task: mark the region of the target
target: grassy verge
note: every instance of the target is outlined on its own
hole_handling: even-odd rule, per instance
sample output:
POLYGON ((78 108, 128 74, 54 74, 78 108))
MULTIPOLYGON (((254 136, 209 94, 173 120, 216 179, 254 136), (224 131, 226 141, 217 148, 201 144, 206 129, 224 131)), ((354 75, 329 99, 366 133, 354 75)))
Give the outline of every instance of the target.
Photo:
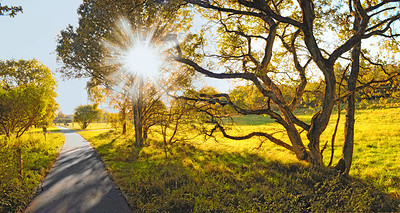
MULTIPOLYGON (((287 212, 395 212, 400 211, 400 200, 395 198, 400 190, 397 179, 400 174, 396 160, 399 156, 400 126, 396 122, 400 121, 397 108, 386 110, 362 110, 357 116, 356 146, 354 156, 354 164, 350 179, 343 178, 331 171, 316 171, 297 161, 291 153, 269 143, 256 139, 241 141, 231 141, 218 137, 217 141, 211 140, 205 141, 198 138, 185 144, 177 144, 171 148, 169 158, 165 159, 163 147, 153 132, 149 146, 140 149, 133 147, 133 135, 124 136, 112 131, 79 132, 89 141, 103 158, 109 171, 126 196, 134 212, 287 212), (255 149, 262 143, 261 148, 255 149)), ((256 128, 265 129, 270 128, 278 132, 279 128, 273 124, 256 126, 243 125, 233 128, 232 131, 250 131, 256 128)), ((338 137, 336 145, 337 150, 334 156, 336 161, 340 156, 341 137, 338 137)), ((335 122, 333 119, 323 140, 329 140, 335 122)))
POLYGON ((0 212, 21 212, 30 202, 39 184, 49 170, 52 164, 55 160, 64 142, 64 137, 61 133, 47 134, 47 139, 45 140, 43 133, 31 133, 25 135, 18 139, 8 139, 0 135, 0 212), (22 154, 22 162, 23 167, 21 176, 21 152, 22 154))

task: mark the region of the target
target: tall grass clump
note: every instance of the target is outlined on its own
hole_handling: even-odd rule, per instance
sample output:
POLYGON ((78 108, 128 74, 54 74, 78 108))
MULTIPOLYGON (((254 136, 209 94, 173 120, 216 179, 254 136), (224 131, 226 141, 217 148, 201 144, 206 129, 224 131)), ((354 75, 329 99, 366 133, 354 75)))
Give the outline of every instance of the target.
POLYGON ((27 134, 17 139, 0 136, 0 212, 20 212, 24 210, 31 200, 39 184, 49 170, 56 158, 63 144, 64 140, 63 134, 57 133, 47 134, 46 139, 42 133, 30 133, 32 134, 27 134))

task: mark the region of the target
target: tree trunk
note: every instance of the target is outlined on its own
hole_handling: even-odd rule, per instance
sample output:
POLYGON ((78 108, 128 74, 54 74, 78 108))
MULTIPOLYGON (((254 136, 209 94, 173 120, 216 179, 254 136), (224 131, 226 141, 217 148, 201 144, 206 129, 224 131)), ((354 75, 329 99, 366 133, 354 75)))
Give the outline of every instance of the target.
MULTIPOLYGON (((345 133, 344 131, 345 137, 342 152, 342 157, 337 167, 346 177, 349 173, 351 168, 353 154, 354 140, 355 113, 355 92, 357 84, 357 80, 359 75, 360 60, 361 50, 361 40, 353 48, 351 54, 351 58, 352 62, 351 67, 351 71, 347 81, 348 92, 352 92, 347 99, 346 102, 347 105, 346 112, 345 133)), ((354 32, 357 32, 361 27, 361 17, 356 15, 354 23, 354 32)))
POLYGON ((23 176, 23 166, 24 168, 23 163, 23 155, 22 148, 18 148, 17 151, 19 158, 19 172, 21 176, 22 178, 23 176))
POLYGON ((308 147, 310 151, 311 159, 311 164, 316 165, 323 166, 323 159, 320 148, 320 136, 325 130, 328 124, 333 110, 335 96, 336 90, 335 92, 336 80, 334 74, 333 67, 325 66, 325 84, 326 82, 325 88, 325 92, 321 110, 312 117, 310 129, 307 135, 309 142, 308 147))
POLYGON ((127 124, 125 120, 122 127, 122 134, 125 135, 126 134, 126 130, 127 124))
POLYGON ((144 98, 144 88, 143 79, 138 78, 140 79, 134 79, 134 86, 136 91, 133 93, 132 102, 134 118, 135 138, 135 146, 138 147, 143 147, 143 118, 144 98))
POLYGON ((122 134, 125 135, 127 130, 126 127, 127 129, 127 108, 128 108, 124 100, 123 106, 120 110, 121 120, 120 120, 122 123, 122 134))
POLYGON ((320 134, 318 135, 316 134, 309 137, 309 143, 308 147, 310 151, 310 161, 311 165, 316 166, 323 166, 323 159, 320 150, 320 134))
POLYGON ((286 130, 288 134, 288 136, 292 144, 294 152, 295 152, 297 159, 308 162, 312 164, 314 164, 311 159, 310 156, 310 155, 307 151, 297 130, 293 125, 292 128, 286 128, 286 130))
POLYGON ((142 147, 143 145, 143 131, 142 118, 141 107, 139 103, 135 103, 133 106, 134 110, 134 119, 135 137, 135 146, 138 147, 142 147))
POLYGON ((147 140, 148 136, 148 128, 145 128, 142 133, 143 134, 143 138, 144 142, 147 140))
POLYGON ((342 151, 342 159, 345 167, 341 169, 344 175, 348 175, 351 167, 352 161, 354 142, 354 137, 355 115, 355 91, 358 77, 359 73, 359 59, 361 51, 361 44, 360 42, 353 48, 351 58, 352 56, 352 61, 351 72, 348 81, 348 89, 351 93, 346 100, 347 107, 346 110, 345 134, 345 139, 342 151))
POLYGON ((166 138, 167 125, 165 125, 161 124, 161 130, 163 138, 164 148, 165 157, 167 160, 168 156, 167 137, 166 138))

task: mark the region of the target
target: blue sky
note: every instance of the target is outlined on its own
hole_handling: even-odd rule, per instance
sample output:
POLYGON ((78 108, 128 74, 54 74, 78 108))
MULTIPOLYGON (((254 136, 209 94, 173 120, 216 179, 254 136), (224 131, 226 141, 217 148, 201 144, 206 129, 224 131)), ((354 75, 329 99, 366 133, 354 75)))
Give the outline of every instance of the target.
MULTIPOLYGON (((61 30, 66 28, 69 24, 77 26, 78 20, 77 9, 83 0, 0 0, 1 5, 16 6, 23 6, 23 13, 19 13, 13 18, 6 16, 0 16, 0 60, 7 60, 14 59, 16 60, 23 59, 27 60, 36 59, 56 73, 56 78, 58 82, 58 92, 57 102, 59 103, 61 111, 66 114, 72 114, 77 106, 84 104, 88 104, 87 95, 85 88, 86 83, 86 79, 63 80, 56 71, 62 66, 56 60, 56 42, 57 36, 61 30)), ((230 87, 230 83, 206 78, 199 81, 197 85, 210 85, 215 87, 220 91, 227 91, 230 87)))
MULTIPOLYGON (((65 28, 68 24, 77 25, 78 17, 76 11, 82 2, 82 0, 12 0, 0 0, 1 5, 17 6, 21 5, 24 11, 13 18, 6 16, 0 16, 0 60, 17 59, 15 60, 24 59, 28 60, 35 58, 48 67, 54 72, 62 66, 56 63, 56 55, 55 51, 56 45, 56 38, 60 31, 65 28)), ((58 96, 57 100, 63 113, 72 114, 75 107, 83 104, 87 104, 87 97, 85 89, 86 81, 85 79, 63 81, 59 74, 55 74, 58 81, 58 96)))

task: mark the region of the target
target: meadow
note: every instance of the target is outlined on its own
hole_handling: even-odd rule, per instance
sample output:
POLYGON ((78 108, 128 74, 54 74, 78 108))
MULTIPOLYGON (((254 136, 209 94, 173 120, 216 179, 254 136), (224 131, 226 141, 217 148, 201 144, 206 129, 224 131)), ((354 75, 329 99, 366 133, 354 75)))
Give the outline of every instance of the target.
POLYGON ((58 154, 64 142, 64 136, 60 133, 55 133, 60 130, 56 128, 49 128, 49 131, 56 132, 54 133, 44 135, 41 129, 33 129, 18 139, 12 138, 9 139, 0 135, 0 212, 20 212, 24 210, 31 201, 35 193, 38 186, 50 169, 58 154))
MULTIPOLYGON (((110 129, 113 127, 108 123, 100 123, 94 122, 96 123, 90 123, 86 129, 84 130, 95 130, 106 129, 110 129)), ((78 131, 82 130, 78 123, 76 122, 75 122, 68 124, 68 126, 67 127, 78 131)))
MULTIPOLYGON (((81 135, 91 142, 93 146, 102 157, 108 170, 125 195, 134 212, 255 212, 324 212, 328 211, 363 212, 395 212, 400 211, 400 164, 397 160, 400 156, 400 108, 389 108, 387 109, 366 109, 358 111, 356 117, 356 130, 353 166, 349 178, 345 178, 330 170, 316 170, 297 160, 292 153, 267 141, 256 138, 242 141, 232 141, 219 136, 207 139, 202 136, 195 137, 189 141, 178 143, 168 147, 169 151, 166 159, 164 146, 156 129, 151 132, 147 146, 140 148, 133 146, 134 139, 132 131, 126 135, 121 135, 117 130, 81 131, 81 135)), ((231 132, 243 132, 258 129, 275 131, 277 136, 285 140, 285 136, 281 131, 280 127, 270 121, 267 117, 260 116, 236 117, 237 125, 231 127, 231 132)), ((322 140, 329 142, 328 147, 324 152, 324 160, 327 165, 330 158, 330 142, 337 115, 334 114, 322 140)), ((341 114, 342 118, 335 143, 334 164, 339 160, 343 138, 343 124, 345 115, 341 114)), ((311 119, 311 115, 303 114, 303 120, 311 119)))

